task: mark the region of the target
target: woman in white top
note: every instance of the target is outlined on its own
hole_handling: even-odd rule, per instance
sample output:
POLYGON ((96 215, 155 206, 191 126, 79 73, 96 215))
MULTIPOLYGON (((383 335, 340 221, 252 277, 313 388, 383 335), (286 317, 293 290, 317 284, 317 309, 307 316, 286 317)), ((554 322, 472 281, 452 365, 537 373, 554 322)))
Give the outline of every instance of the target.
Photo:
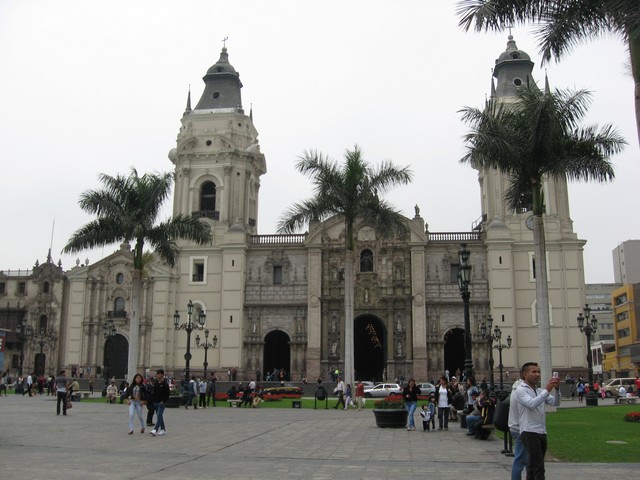
POLYGON ((438 409, 438 418, 439 426, 438 430, 448 430, 448 425, 450 406, 453 402, 453 391, 448 385, 446 377, 444 376, 440 378, 440 383, 436 388, 436 398, 438 409))

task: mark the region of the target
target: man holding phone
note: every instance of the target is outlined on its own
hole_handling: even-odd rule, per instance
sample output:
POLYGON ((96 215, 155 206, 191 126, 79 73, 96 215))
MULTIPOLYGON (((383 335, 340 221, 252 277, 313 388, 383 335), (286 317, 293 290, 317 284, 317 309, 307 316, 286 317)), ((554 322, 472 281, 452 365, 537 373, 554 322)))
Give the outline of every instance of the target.
POLYGON ((545 404, 560 406, 559 379, 556 371, 543 390, 538 391, 537 385, 541 378, 540 368, 537 363, 529 362, 523 365, 521 371, 523 382, 512 394, 511 403, 511 408, 516 409, 515 414, 518 419, 520 436, 520 440, 527 452, 528 458, 527 469, 527 480, 543 480, 545 476, 544 458, 547 450, 547 439, 545 409, 545 404))

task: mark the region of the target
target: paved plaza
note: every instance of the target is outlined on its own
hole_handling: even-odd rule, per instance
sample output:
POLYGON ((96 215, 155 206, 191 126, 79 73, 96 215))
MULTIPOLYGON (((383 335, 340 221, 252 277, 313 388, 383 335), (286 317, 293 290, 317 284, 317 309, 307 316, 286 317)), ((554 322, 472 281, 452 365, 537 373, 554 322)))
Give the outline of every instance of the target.
MULTIPOLYGON (((139 433, 139 426, 133 435, 128 435, 128 409, 127 405, 81 402, 75 403, 68 416, 56 416, 54 397, 41 396, 30 398, 11 394, 0 399, 0 478, 4 480, 21 479, 154 479, 158 478, 205 479, 209 478, 242 479, 342 479, 437 478, 441 480, 469 478, 508 479, 512 459, 500 454, 502 441, 494 438, 486 441, 473 440, 455 423, 446 431, 427 432, 377 428, 371 411, 337 411, 333 409, 241 409, 224 406, 197 410, 180 408, 166 409, 165 419, 168 435, 159 437, 139 433)), ((640 464, 572 464, 549 461, 547 465, 547 479, 574 478, 584 480, 611 478, 637 478, 640 464)))

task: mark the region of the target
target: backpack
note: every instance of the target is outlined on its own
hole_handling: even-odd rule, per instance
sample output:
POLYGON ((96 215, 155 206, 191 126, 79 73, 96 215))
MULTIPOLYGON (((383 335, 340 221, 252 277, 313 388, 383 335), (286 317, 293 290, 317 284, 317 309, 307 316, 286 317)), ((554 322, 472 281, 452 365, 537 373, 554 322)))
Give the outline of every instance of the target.
POLYGON ((495 408, 493 419, 493 423, 496 429, 503 432, 508 432, 509 430, 508 420, 510 408, 510 395, 503 400, 498 402, 495 408))

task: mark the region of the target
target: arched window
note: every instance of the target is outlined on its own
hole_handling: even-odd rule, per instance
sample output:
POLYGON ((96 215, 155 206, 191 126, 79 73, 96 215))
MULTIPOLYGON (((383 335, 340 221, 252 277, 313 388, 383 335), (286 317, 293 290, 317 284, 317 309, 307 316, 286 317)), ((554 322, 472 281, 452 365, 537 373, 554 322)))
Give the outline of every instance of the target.
POLYGON ((45 281, 42 286, 42 293, 46 293, 45 294, 49 293, 50 289, 50 283, 45 281))
POLYGON ((366 249, 361 252, 360 261, 360 272, 373 272, 373 253, 370 249, 366 249))
POLYGON ((126 315, 125 308, 125 299, 122 297, 116 297, 115 301, 114 302, 114 317, 123 317, 126 315))
POLYGON ((39 326, 38 331, 41 333, 46 333, 47 331, 48 323, 48 319, 46 315, 41 315, 39 319, 39 326))
POLYGON ((203 184, 200 191, 200 211, 216 211, 216 185, 212 182, 208 181, 203 184))

